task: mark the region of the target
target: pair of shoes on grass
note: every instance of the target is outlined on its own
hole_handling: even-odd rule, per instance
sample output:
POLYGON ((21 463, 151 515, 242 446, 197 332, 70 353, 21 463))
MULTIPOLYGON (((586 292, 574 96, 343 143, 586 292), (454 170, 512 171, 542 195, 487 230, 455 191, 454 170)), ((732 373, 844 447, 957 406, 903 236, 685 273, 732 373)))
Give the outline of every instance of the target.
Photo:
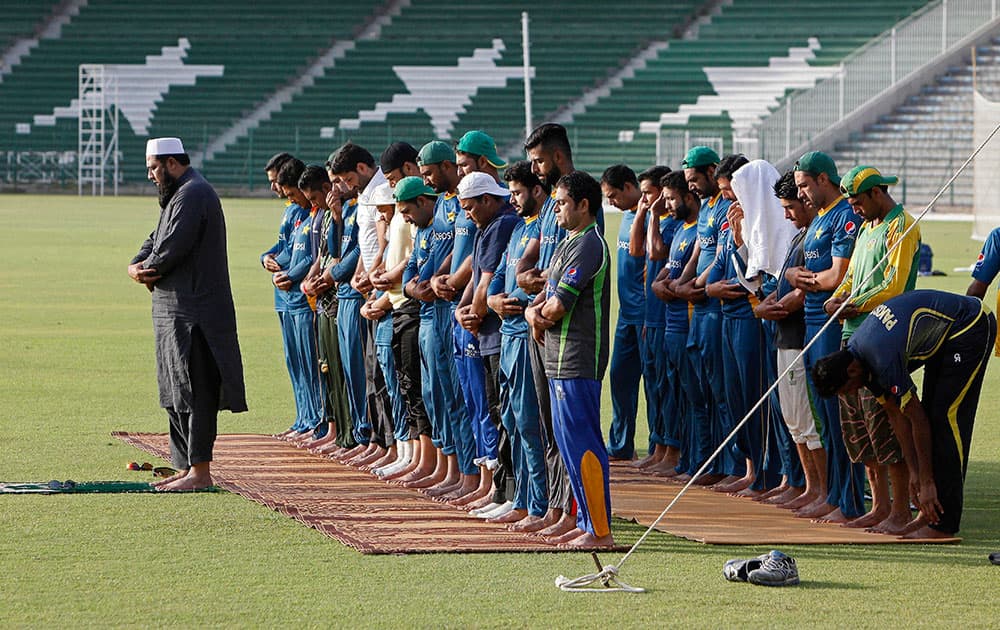
POLYGON ((749 582, 756 585, 769 586, 787 586, 796 585, 800 582, 796 564, 794 559, 778 550, 772 551, 752 559, 734 559, 726 562, 723 569, 725 579, 736 582, 749 582))

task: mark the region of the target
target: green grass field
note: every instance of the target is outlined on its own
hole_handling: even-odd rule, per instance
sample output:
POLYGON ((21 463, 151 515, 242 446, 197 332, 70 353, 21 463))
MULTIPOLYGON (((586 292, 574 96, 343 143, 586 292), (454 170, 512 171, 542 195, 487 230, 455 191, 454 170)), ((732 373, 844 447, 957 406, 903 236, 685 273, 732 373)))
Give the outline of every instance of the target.
MULTIPOLYGON (((1000 549, 1000 378, 995 364, 987 374, 969 467, 961 545, 807 546, 782 548, 797 559, 803 582, 798 588, 768 589, 725 582, 720 572, 725 559, 763 554, 766 548, 706 546, 655 533, 624 567, 623 580, 648 589, 647 594, 568 594, 554 587, 556 575, 578 576, 594 569, 587 554, 506 554, 367 557, 259 505, 230 494, 0 496, 0 626, 121 626, 532 627, 767 626, 804 627, 996 626, 999 568, 988 565, 987 554, 1000 549)), ((137 479, 123 466, 149 457, 109 437, 112 430, 166 431, 166 415, 157 405, 149 296, 125 276, 126 264, 157 221, 157 206, 153 197, 105 199, 0 194, 0 323, 0 481, 137 479)), ((230 261, 251 412, 220 417, 220 432, 276 432, 287 427, 294 411, 268 279, 258 263, 258 254, 273 243, 281 206, 276 201, 226 200, 230 261)), ((969 223, 925 223, 922 234, 936 251, 935 265, 949 276, 920 279, 919 286, 964 292, 969 276, 951 269, 974 261, 980 245, 969 239, 969 223)), ((617 541, 631 545, 643 531, 639 526, 614 521, 617 541)), ((609 215, 608 234, 617 233, 618 217, 609 215)), ((610 422, 609 401, 605 392, 605 422, 610 422)), ((640 419, 639 448, 646 443, 640 419)), ((602 554, 605 564, 619 556, 602 554)))

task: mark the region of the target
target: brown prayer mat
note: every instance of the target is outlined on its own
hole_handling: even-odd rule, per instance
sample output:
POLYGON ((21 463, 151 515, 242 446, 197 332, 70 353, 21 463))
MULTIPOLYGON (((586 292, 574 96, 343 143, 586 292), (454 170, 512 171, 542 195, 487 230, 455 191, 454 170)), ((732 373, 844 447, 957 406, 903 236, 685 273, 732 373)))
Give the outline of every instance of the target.
MULTIPOLYGON (((907 539, 842 527, 837 524, 816 523, 793 516, 792 512, 745 498, 728 496, 700 487, 692 486, 657 526, 657 530, 702 543, 742 545, 839 544, 931 543, 958 543, 962 538, 926 539, 907 539)), ((677 483, 643 474, 626 463, 614 463, 611 467, 611 491, 613 516, 648 527, 684 486, 677 483)))
MULTIPOLYGON (((564 551, 535 535, 508 531, 502 524, 491 524, 469 516, 465 511, 433 500, 418 491, 387 484, 370 474, 316 455, 270 436, 238 434, 217 436, 212 472, 216 486, 262 504, 297 520, 365 554, 457 552, 540 552, 564 551)), ((168 437, 163 434, 112 432, 114 437, 156 456, 169 459, 168 437)))

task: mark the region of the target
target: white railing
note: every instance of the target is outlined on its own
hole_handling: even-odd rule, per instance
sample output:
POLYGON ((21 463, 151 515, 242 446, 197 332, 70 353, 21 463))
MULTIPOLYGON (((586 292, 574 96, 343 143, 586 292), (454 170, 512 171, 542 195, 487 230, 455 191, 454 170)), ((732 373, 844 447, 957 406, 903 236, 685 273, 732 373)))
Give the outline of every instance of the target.
POLYGON ((774 164, 789 157, 790 153, 917 70, 946 52, 974 31, 998 17, 998 0, 940 0, 900 23, 845 59, 836 75, 818 83, 812 88, 791 93, 781 105, 760 123, 757 136, 759 155, 774 164))

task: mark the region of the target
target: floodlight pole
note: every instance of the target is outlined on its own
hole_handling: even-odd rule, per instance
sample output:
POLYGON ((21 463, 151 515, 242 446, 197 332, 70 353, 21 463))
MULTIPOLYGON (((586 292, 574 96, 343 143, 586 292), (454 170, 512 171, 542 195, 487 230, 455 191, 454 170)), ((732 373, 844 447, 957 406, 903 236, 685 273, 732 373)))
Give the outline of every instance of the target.
POLYGON ((521 12, 522 32, 522 40, 523 62, 525 114, 525 137, 529 136, 533 128, 531 76, 530 51, 529 22, 528 12, 521 12))

